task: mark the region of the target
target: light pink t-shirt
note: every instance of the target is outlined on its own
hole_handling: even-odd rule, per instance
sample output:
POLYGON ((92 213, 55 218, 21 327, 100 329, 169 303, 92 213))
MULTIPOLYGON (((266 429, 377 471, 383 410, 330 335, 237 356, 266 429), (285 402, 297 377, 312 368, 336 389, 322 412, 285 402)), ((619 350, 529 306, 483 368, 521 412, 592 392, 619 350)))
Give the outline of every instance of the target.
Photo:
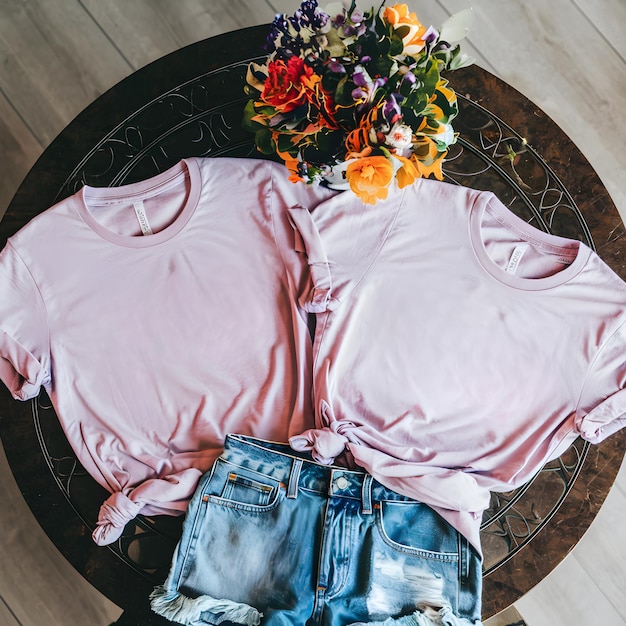
POLYGON ((626 284, 585 244, 543 233, 515 216, 491 193, 423 179, 371 207, 358 203, 351 194, 343 194, 317 206, 289 210, 303 256, 311 263, 311 278, 301 293, 301 306, 318 313, 313 355, 316 428, 290 440, 294 449, 311 450, 318 460, 329 463, 346 448, 356 461, 384 485, 433 506, 479 548, 480 516, 489 503, 489 490, 506 491, 527 481, 549 460, 563 453, 578 435, 597 443, 626 424, 626 284))
POLYGON ((126 522, 140 512, 175 514, 183 512, 200 476, 221 452, 225 435, 232 432, 281 441, 313 425, 311 402, 310 338, 304 313, 294 304, 302 258, 293 251, 293 232, 284 209, 298 202, 312 204, 333 194, 325 189, 291 184, 280 165, 258 160, 192 158, 149 180, 119 188, 99 189, 87 187, 41 214, 10 239, 0 256, 0 377, 16 399, 34 398, 43 385, 49 394, 68 439, 85 469, 113 495, 103 505, 94 538, 100 544, 116 540, 126 522))

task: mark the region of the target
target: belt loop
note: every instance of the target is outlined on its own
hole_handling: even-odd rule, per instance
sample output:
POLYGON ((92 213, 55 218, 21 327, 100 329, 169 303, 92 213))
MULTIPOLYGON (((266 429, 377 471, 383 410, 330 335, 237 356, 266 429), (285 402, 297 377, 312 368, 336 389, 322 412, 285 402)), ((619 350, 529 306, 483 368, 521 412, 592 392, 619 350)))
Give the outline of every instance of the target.
POLYGON ((298 490, 299 479, 303 463, 302 459, 295 458, 293 462, 289 478, 287 492, 287 498, 293 499, 297 498, 298 490))
POLYGON ((365 474, 362 485, 362 514, 370 514, 373 512, 372 505, 372 483, 373 479, 370 474, 365 474))

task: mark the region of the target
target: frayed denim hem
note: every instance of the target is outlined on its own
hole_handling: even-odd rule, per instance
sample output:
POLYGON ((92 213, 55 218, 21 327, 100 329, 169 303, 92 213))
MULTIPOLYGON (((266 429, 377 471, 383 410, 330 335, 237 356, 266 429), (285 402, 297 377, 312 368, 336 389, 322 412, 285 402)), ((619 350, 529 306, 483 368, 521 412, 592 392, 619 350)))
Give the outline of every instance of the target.
POLYGON ((187 626, 212 625, 218 625, 225 621, 231 622, 245 626, 260 626, 262 614, 250 605, 226 600, 219 600, 205 595, 194 598, 189 598, 175 591, 168 591, 164 586, 159 586, 150 594, 151 607, 154 612, 170 620, 187 626), (204 617, 202 613, 208 613, 204 617))
POLYGON ((359 622, 350 624, 349 626, 481 626, 481 621, 472 622, 464 618, 457 617, 452 611, 450 607, 444 607, 438 610, 430 607, 426 607, 419 609, 410 615, 397 618, 389 618, 383 621, 367 622, 359 622))

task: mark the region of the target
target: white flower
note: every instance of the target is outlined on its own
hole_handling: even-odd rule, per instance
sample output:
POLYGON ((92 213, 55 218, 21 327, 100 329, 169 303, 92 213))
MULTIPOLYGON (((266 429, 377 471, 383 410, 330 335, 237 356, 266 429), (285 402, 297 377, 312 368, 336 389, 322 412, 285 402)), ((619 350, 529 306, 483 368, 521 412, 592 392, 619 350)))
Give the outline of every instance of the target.
POLYGON ((350 185, 346 178, 346 171, 349 164, 357 159, 349 159, 345 161, 338 163, 331 167, 327 165, 322 168, 321 178, 330 189, 341 190, 350 190, 350 185))
POLYGON ((410 127, 400 122, 396 122, 391 129, 388 134, 385 135, 385 143, 389 146, 398 150, 403 150, 410 147, 412 144, 413 131, 410 127))
POLYGON ((448 123, 442 123, 439 128, 439 132, 429 136, 434 140, 447 146, 455 143, 455 134, 452 125, 448 123))
POLYGON ((445 21, 440 30, 439 39, 451 43, 455 43, 465 38, 470 30, 474 18, 472 8, 470 7, 455 14, 445 21))
POLYGON ((449 65, 448 69, 452 71, 464 67, 471 65, 475 62, 475 59, 464 53, 462 53, 457 56, 454 59, 449 65))

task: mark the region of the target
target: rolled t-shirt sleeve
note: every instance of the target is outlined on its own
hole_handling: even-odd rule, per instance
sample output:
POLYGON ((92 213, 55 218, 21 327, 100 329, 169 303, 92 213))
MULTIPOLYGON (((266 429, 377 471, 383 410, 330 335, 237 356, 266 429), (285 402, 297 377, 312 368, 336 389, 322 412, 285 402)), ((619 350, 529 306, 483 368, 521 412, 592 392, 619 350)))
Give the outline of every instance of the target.
POLYGON ((599 443, 622 428, 626 425, 626 321, 616 330, 597 355, 593 362, 583 387, 576 415, 576 427, 579 434, 586 440, 592 443, 599 443))
POLYGON ((48 325, 44 304, 39 290, 30 272, 10 241, 0 253, 0 379, 8 388, 15 399, 25 400, 35 397, 39 392, 41 386, 50 382, 50 355, 48 325))

